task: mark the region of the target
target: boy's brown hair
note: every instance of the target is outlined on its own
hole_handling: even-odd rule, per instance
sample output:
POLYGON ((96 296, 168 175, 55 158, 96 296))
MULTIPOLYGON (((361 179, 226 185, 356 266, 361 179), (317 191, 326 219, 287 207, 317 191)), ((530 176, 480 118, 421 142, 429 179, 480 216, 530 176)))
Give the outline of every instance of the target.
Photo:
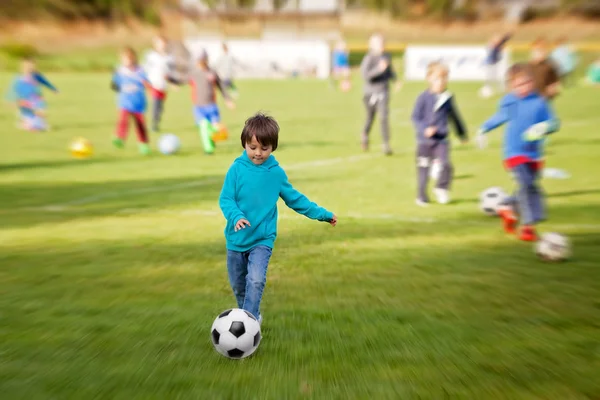
POLYGON ((127 57, 132 60, 133 64, 138 64, 138 60, 136 51, 131 47, 124 47, 122 50, 121 54, 127 57))
POLYGON ((509 68, 506 73, 506 79, 509 83, 518 77, 523 76, 527 76, 533 79, 533 70, 530 64, 526 63, 516 63, 509 68))
POLYGON ((241 136, 241 143, 243 148, 245 148, 246 144, 252 141, 252 137, 255 136, 257 141, 263 146, 272 146, 272 151, 276 151, 278 144, 279 125, 274 118, 263 113, 259 112, 246 120, 241 136))

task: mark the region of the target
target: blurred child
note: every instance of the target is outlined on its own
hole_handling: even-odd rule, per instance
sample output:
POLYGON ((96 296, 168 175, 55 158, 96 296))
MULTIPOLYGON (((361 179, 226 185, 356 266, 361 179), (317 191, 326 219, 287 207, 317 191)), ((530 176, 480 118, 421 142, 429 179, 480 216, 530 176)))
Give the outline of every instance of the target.
POLYGON ((222 43, 222 49, 223 53, 221 55, 217 60, 215 64, 216 66, 215 68, 219 76, 224 87, 230 92, 233 97, 238 97, 238 91, 236 86, 233 81, 234 77, 234 71, 235 65, 241 65, 237 59, 232 56, 226 43, 222 43))
POLYGON ((416 204, 425 207, 428 203, 427 186, 431 164, 434 159, 440 163, 440 172, 437 184, 434 192, 439 204, 447 204, 450 200, 449 191, 452 179, 453 169, 450 159, 450 149, 448 121, 451 120, 461 141, 466 142, 467 138, 467 132, 459 114, 452 95, 447 89, 448 76, 449 72, 446 66, 438 62, 434 62, 428 65, 427 73, 428 89, 421 93, 417 99, 412 115, 412 120, 415 126, 417 137, 417 149, 416 153, 417 165, 418 193, 416 204))
POLYGON ((485 61, 487 72, 487 76, 486 83, 480 92, 484 97, 488 97, 494 94, 494 86, 498 86, 498 90, 503 90, 502 81, 499 74, 498 67, 497 67, 502 58, 502 54, 505 46, 512 36, 511 32, 504 35, 496 34, 489 41, 487 49, 487 55, 485 61))
POLYGON ((146 155, 150 153, 149 141, 144 116, 146 109, 146 99, 145 90, 150 84, 144 70, 139 66, 136 52, 131 48, 127 47, 121 53, 121 64, 113 75, 112 80, 111 87, 119 93, 118 98, 118 105, 120 110, 118 124, 117 122, 116 136, 113 140, 113 144, 119 148, 123 148, 128 134, 128 129, 129 119, 133 119, 135 123, 139 146, 140 153, 146 155))
POLYGON ((197 65, 190 71, 189 78, 192 89, 192 100, 194 104, 194 114, 196 123, 198 127, 204 150, 208 155, 214 152, 214 142, 226 140, 228 135, 225 127, 221 122, 219 109, 216 103, 216 90, 218 89, 224 97, 226 106, 233 109, 235 106, 228 93, 224 88, 221 80, 218 74, 211 69, 208 64, 208 55, 206 51, 202 50, 197 60, 197 65))
POLYGON ((364 93, 363 100, 367 114, 367 118, 362 132, 361 143, 363 151, 367 151, 369 147, 369 134, 377 112, 379 110, 384 154, 391 155, 392 151, 390 144, 389 123, 388 117, 389 111, 389 82, 396 80, 396 75, 391 62, 391 55, 385 52, 385 42, 383 36, 375 34, 370 37, 369 44, 369 52, 366 54, 361 63, 361 71, 364 82, 364 93))
POLYGON ((533 43, 532 48, 530 64, 532 68, 532 75, 534 82, 534 87, 537 92, 550 100, 556 97, 560 92, 560 77, 556 65, 549 59, 547 41, 541 37, 533 43))
POLYGON ((54 92, 58 94, 58 89, 54 86, 37 70, 35 61, 28 57, 23 59, 21 66, 22 74, 16 77, 13 82, 11 90, 8 96, 10 100, 14 101, 18 109, 19 115, 19 128, 32 131, 44 131, 49 129, 46 119, 46 104, 42 96, 41 86, 45 86, 54 92))
POLYGON ((337 43, 336 47, 333 52, 332 56, 333 60, 333 67, 332 74, 334 80, 339 80, 340 89, 345 92, 351 89, 350 73, 349 54, 346 44, 343 40, 337 43))
POLYGON ((167 53, 167 39, 163 36, 157 36, 154 40, 154 50, 149 52, 146 57, 144 68, 147 73, 150 84, 150 91, 153 102, 152 125, 152 129, 155 133, 159 131, 161 118, 164 110, 164 105, 166 98, 169 82, 173 82, 170 76, 174 66, 174 60, 172 56, 167 53))
POLYGON ((230 284, 237 301, 237 306, 253 314, 261 324, 260 306, 266 281, 268 265, 277 234, 278 200, 281 197, 287 206, 310 219, 327 222, 333 226, 337 225, 337 218, 333 213, 315 204, 291 185, 285 172, 271 153, 277 149, 278 143, 279 126, 273 118, 260 113, 251 117, 246 121, 241 134, 241 142, 244 152, 236 159, 227 172, 219 199, 219 205, 227 222, 225 232, 227 251, 227 267, 230 284))
POLYGON ((556 47, 551 54, 550 59, 553 61, 557 68, 560 79, 565 85, 572 81, 571 77, 577 66, 578 58, 574 50, 568 43, 566 37, 563 36, 557 40, 556 47))
POLYGON ((498 112, 482 125, 477 135, 477 140, 480 147, 484 147, 487 141, 484 134, 506 123, 507 127, 504 136, 504 166, 511 171, 517 183, 518 188, 515 198, 506 200, 498 211, 503 220, 504 228, 507 233, 515 233, 518 220, 510 203, 515 200, 521 217, 521 228, 519 239, 526 241, 533 241, 537 240, 535 225, 545 218, 543 199, 543 193, 538 182, 543 164, 543 143, 545 136, 558 130, 559 124, 545 98, 535 90, 535 81, 531 65, 520 63, 509 68, 507 79, 512 90, 501 99, 498 112))

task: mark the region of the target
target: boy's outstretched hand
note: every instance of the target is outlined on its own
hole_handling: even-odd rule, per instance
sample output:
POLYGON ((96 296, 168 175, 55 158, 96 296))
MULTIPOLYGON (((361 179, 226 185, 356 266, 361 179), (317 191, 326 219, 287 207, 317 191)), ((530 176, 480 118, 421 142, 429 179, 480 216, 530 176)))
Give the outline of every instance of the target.
POLYGON ((248 220, 247 220, 243 218, 236 223, 234 230, 236 232, 240 230, 245 228, 247 226, 251 226, 251 225, 248 220))
POLYGON ((335 215, 334 214, 332 218, 329 222, 331 226, 335 227, 337 224, 337 216, 335 215))
POLYGON ((234 102, 230 100, 227 100, 226 99, 225 104, 228 108, 232 110, 236 108, 236 106, 234 102))

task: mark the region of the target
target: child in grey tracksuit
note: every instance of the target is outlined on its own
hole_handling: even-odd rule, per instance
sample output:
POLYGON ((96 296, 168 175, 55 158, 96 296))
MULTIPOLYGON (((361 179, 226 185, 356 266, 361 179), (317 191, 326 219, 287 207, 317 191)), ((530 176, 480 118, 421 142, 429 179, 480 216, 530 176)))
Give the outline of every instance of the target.
POLYGON ((417 149, 416 153, 417 163, 418 193, 416 203, 421 206, 425 206, 429 202, 427 192, 427 185, 429 177, 429 171, 433 161, 437 159, 441 166, 441 171, 434 191, 439 204, 446 204, 450 201, 449 190, 452 179, 453 169, 450 159, 450 145, 448 137, 448 119, 452 121, 455 126, 458 135, 464 143, 467 139, 467 132, 456 107, 451 93, 446 90, 448 75, 448 68, 437 61, 428 65, 427 78, 429 86, 417 99, 412 115, 412 120, 415 126, 417 138, 417 149))
POLYGON ((361 72, 364 82, 364 91, 363 101, 366 109, 367 117, 361 139, 362 147, 364 151, 368 150, 369 140, 369 135, 377 110, 380 114, 381 131, 383 143, 383 152, 387 155, 393 154, 389 142, 389 122, 388 118, 389 110, 389 82, 396 79, 396 74, 391 63, 391 55, 383 52, 384 43, 383 38, 379 35, 373 35, 370 40, 369 47, 369 52, 366 54, 361 63, 361 72))

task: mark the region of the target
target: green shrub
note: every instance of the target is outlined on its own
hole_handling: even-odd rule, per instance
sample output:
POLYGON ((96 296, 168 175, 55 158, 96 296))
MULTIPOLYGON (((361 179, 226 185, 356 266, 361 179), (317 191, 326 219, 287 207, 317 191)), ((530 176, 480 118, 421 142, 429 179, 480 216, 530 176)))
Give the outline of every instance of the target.
POLYGON ((6 43, 0 46, 0 52, 11 58, 18 59, 26 57, 34 57, 39 56, 38 50, 33 46, 28 44, 16 43, 6 43))

